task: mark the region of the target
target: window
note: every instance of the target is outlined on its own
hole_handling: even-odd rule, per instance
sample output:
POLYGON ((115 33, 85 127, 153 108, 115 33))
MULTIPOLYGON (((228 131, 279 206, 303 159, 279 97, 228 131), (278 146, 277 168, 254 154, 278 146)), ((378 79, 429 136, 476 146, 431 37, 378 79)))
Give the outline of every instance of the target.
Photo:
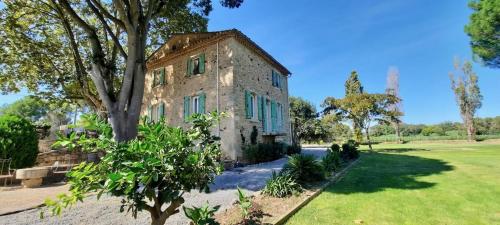
POLYGON ((199 97, 197 96, 193 97, 192 98, 192 103, 193 101, 192 109, 192 113, 199 113, 199 97))
POLYGON ((153 105, 148 106, 147 116, 149 121, 154 122, 158 122, 161 118, 165 116, 165 105, 162 101, 161 103, 153 105))
POLYGON ((188 58, 187 63, 187 76, 202 74, 205 72, 205 55, 203 52, 202 54, 198 55, 188 58))
POLYGON ((205 93, 201 93, 195 96, 185 96, 184 99, 184 119, 186 123, 190 115, 195 114, 193 113, 198 113, 202 114, 205 113, 205 101, 206 97, 205 93))
POLYGON ((163 67, 164 68, 160 68, 153 70, 153 78, 152 87, 154 87, 165 84, 165 68, 163 67))
POLYGON ((282 75, 277 72, 274 70, 272 70, 272 85, 273 87, 282 88, 282 75))
POLYGON ((258 98, 260 98, 260 97, 256 95, 256 93, 248 91, 245 91, 245 103, 246 117, 247 119, 258 120, 258 116, 259 112, 258 113, 259 107, 259 103, 258 98))

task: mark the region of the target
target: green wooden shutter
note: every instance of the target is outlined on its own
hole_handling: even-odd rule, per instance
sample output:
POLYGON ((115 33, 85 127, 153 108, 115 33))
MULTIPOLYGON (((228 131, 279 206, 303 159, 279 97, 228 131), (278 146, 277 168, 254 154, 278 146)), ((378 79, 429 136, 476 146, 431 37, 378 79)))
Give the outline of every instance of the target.
POLYGON ((272 85, 274 88, 275 84, 275 73, 273 69, 272 71, 272 85))
POLYGON ((258 112, 258 120, 261 121, 262 121, 263 117, 263 113, 262 108, 263 110, 262 102, 263 104, 263 98, 262 96, 258 96, 257 98, 258 112))
POLYGON ((251 99, 250 96, 250 92, 246 90, 245 91, 245 110, 246 118, 249 119, 251 118, 251 108, 250 103, 251 99))
POLYGON ((187 76, 188 76, 192 75, 193 71, 193 62, 191 58, 188 58, 187 63, 187 74, 186 72, 187 76))
POLYGON ((159 113, 158 111, 158 116, 159 118, 164 117, 165 117, 165 106, 164 102, 161 102, 158 109, 159 113))
POLYGON ((277 118, 276 103, 273 99, 271 102, 271 124, 272 128, 271 128, 274 133, 277 129, 277 118))
POLYGON ((163 85, 165 84, 165 67, 163 67, 162 69, 161 67, 160 74, 160 84, 163 85))
POLYGON ((199 110, 201 114, 204 114, 205 112, 205 106, 206 94, 205 93, 201 93, 199 96, 199 110))
POLYGON ((152 106, 150 105, 148 105, 147 112, 147 121, 150 122, 152 121, 152 106))
POLYGON ((267 133, 268 132, 268 128, 267 121, 268 121, 267 114, 267 109, 266 98, 262 97, 262 110, 263 116, 262 120, 264 133, 267 133))
POLYGON ((199 73, 202 74, 205 72, 205 55, 203 52, 201 55, 200 53, 199 60, 199 73))
POLYGON ((184 120, 186 123, 188 119, 190 114, 190 98, 189 96, 185 96, 184 99, 184 120))

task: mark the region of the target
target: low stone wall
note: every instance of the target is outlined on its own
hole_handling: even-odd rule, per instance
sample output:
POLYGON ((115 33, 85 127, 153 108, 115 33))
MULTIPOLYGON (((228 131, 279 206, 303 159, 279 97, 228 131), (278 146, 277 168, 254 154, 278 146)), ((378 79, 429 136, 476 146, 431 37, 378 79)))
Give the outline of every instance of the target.
POLYGON ((39 166, 52 166, 57 161, 59 161, 59 164, 75 164, 79 163, 83 161, 87 161, 88 157, 87 154, 79 151, 54 150, 52 150, 47 152, 39 153, 36 160, 36 165, 39 166))

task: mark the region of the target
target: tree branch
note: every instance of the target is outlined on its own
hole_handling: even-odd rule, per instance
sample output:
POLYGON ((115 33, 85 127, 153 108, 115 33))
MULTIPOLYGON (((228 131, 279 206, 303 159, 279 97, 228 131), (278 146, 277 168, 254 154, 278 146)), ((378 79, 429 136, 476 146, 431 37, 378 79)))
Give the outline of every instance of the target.
POLYGON ((122 21, 118 18, 112 15, 109 11, 105 9, 103 5, 101 4, 96 0, 92 0, 92 3, 98 8, 101 13, 109 19, 113 21, 114 23, 118 25, 123 29, 125 29, 125 25, 123 21, 122 21))
POLYGON ((91 9, 101 22, 109 35, 110 35, 115 45, 119 50, 122 55, 126 60, 127 56, 127 55, 119 41, 119 40, 107 23, 105 19, 101 13, 100 14, 99 9, 92 4, 91 0, 86 0, 87 3, 91 9))

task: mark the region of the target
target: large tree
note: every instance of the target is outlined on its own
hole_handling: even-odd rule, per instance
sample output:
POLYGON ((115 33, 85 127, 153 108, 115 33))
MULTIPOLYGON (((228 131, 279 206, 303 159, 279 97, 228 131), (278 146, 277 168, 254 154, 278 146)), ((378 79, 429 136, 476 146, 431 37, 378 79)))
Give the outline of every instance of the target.
POLYGON ((471 0, 469 3, 469 7, 474 11, 470 16, 470 20, 469 24, 465 26, 465 32, 469 35, 471 39, 470 43, 474 54, 487 66, 494 68, 500 68, 500 1, 496 0, 471 0))
POLYGON ((475 136, 474 117, 476 112, 481 106, 482 96, 478 84, 478 78, 476 74, 472 69, 472 64, 466 60, 462 63, 457 59, 455 59, 454 66, 455 71, 449 74, 451 81, 451 86, 456 98, 457 106, 458 104, 460 112, 468 137, 468 141, 472 141, 475 140, 475 136))
POLYGON ((303 99, 304 98, 289 96, 290 112, 290 118, 292 126, 292 140, 295 145, 300 145, 300 140, 305 140, 307 135, 314 133, 314 128, 316 124, 314 121, 317 116, 317 112, 315 106, 310 102, 303 99))
POLYGON ((337 99, 333 97, 327 97, 321 106, 324 107, 323 113, 327 115, 331 114, 351 121, 354 130, 355 140, 361 143, 363 139, 362 130, 365 130, 365 134, 367 138, 370 149, 372 148, 369 130, 373 121, 385 121, 389 118, 394 118, 400 115, 398 111, 390 110, 390 106, 399 103, 399 98, 392 94, 370 94, 365 92, 356 72, 353 71, 345 84, 345 97, 341 99, 337 99))
MULTIPOLYGON (((388 106, 388 110, 394 113, 390 113, 388 118, 385 119, 389 122, 394 126, 396 138, 398 143, 402 142, 400 130, 401 122, 402 111, 403 113, 401 101, 399 101, 396 103, 388 106)), ((401 99, 399 92, 399 71, 397 67, 390 67, 387 75, 386 94, 390 94, 400 99, 401 99)))
MULTIPOLYGON (((0 52, 1 57, 0 66, 5 72, 0 80, 3 89, 15 90, 20 81, 35 89, 41 86, 43 90, 61 90, 65 95, 72 92, 67 90, 75 90, 96 108, 105 110, 113 129, 115 141, 126 141, 136 137, 144 88, 145 74, 145 63, 148 52, 166 40, 171 32, 186 31, 197 31, 206 29, 206 18, 212 9, 212 0, 114 0, 110 1, 92 0, 38 0, 34 1, 14 0, 4 0, 5 7, 1 12, 2 27, 8 28, 0 33, 4 48, 0 52), (25 73, 30 74, 34 77, 29 79, 18 78, 25 73), (17 66, 19 63, 37 61, 32 65, 17 66), (15 58, 18 50, 21 57, 15 58), (43 75, 36 75, 39 71, 43 75)), ((243 0, 220 0, 222 5, 230 8, 239 7, 243 0)))

